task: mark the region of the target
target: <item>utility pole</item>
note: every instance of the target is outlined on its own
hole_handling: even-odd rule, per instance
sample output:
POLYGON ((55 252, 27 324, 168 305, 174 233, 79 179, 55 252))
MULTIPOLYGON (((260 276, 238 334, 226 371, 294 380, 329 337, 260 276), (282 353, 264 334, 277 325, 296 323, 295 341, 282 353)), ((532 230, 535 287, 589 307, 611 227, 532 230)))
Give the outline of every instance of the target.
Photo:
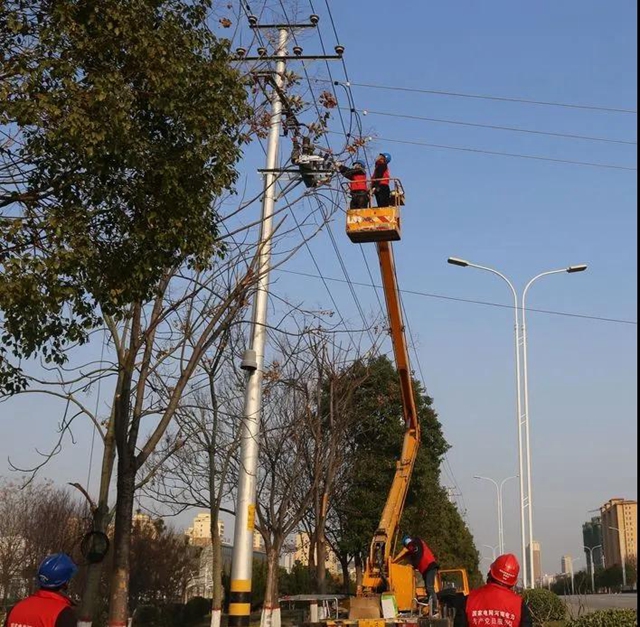
POLYGON ((312 15, 308 24, 275 24, 259 25, 257 16, 250 15, 248 19, 252 30, 266 29, 279 31, 278 45, 274 56, 269 56, 265 47, 258 48, 258 57, 248 57, 246 48, 238 48, 236 52, 241 61, 275 61, 275 69, 271 83, 273 88, 270 95, 271 113, 266 162, 266 166, 263 171, 264 185, 257 271, 258 280, 253 305, 250 347, 244 354, 241 368, 247 372, 243 415, 241 429, 241 447, 229 603, 229 627, 249 627, 252 595, 253 537, 255 531, 256 495, 262 398, 263 373, 265 356, 267 311, 273 232, 273 219, 276 200, 278 179, 283 171, 279 167, 279 148, 284 106, 286 105, 285 76, 287 61, 341 59, 345 48, 336 45, 336 55, 303 55, 300 47, 296 45, 293 50, 295 56, 288 56, 287 49, 290 34, 294 29, 316 28, 319 20, 318 16, 312 15))
POLYGON ((282 125, 282 105, 281 92, 284 82, 286 47, 288 40, 288 30, 283 28, 280 32, 278 48, 275 55, 281 58, 277 61, 274 79, 276 87, 271 93, 271 116, 264 181, 259 259, 257 272, 259 277, 253 305, 252 326, 252 337, 250 347, 245 353, 241 366, 247 373, 244 409, 241 431, 241 459, 237 500, 230 590, 229 627, 248 627, 251 608, 253 537, 255 526, 256 480, 258 463, 264 358, 266 339, 266 328, 273 227, 273 218, 276 196, 276 186, 280 136, 282 125))

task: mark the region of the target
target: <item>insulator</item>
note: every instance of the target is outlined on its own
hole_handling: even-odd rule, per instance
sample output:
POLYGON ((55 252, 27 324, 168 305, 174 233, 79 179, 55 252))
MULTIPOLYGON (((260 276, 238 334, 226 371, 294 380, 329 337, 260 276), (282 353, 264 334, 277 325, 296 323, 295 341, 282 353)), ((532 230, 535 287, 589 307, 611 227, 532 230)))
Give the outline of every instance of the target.
POLYGON ((335 51, 338 56, 342 56, 344 54, 345 50, 344 46, 340 45, 336 45, 338 46, 335 46, 335 51))

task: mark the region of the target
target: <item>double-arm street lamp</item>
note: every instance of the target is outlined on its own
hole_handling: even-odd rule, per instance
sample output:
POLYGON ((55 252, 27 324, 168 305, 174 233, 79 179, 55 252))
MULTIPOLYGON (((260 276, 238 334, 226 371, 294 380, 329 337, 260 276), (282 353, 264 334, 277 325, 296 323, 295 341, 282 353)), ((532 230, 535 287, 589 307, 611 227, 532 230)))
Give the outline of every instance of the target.
POLYGON ((520 506, 521 552, 523 564, 523 584, 526 589, 528 581, 531 587, 535 586, 533 551, 533 510, 530 443, 527 348, 526 309, 526 297, 531 286, 542 277, 563 273, 573 274, 587 270, 587 265, 575 265, 538 274, 527 283, 520 302, 514 285, 504 274, 492 268, 473 263, 456 257, 450 257, 447 263, 464 268, 474 268, 488 272, 499 277, 508 285, 513 296, 514 304, 516 364, 516 405, 518 432, 518 455, 520 486, 520 506), (529 550, 528 569, 526 556, 527 525, 528 527, 529 550))
POLYGON ((504 527, 503 504, 503 488, 505 483, 510 480, 518 477, 516 476, 511 476, 504 479, 499 483, 490 477, 475 475, 474 479, 484 480, 493 483, 496 489, 497 497, 498 529, 498 549, 500 555, 504 554, 505 547, 504 546, 504 527))
POLYGON ((594 594, 596 593, 595 582, 595 565, 593 555, 594 550, 598 549, 598 548, 602 549, 602 545, 597 545, 593 547, 582 546, 587 551, 589 551, 590 557, 590 567, 591 575, 592 593, 594 594))

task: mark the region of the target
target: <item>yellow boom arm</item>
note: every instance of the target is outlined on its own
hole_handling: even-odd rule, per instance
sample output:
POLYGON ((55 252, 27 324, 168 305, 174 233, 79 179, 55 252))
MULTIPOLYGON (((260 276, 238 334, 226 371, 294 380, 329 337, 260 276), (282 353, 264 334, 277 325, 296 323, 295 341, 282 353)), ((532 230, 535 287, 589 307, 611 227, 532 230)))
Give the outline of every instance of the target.
POLYGON ((374 592, 384 589, 391 558, 392 544, 400 522, 420 442, 420 430, 417 415, 406 339, 392 247, 389 241, 377 241, 377 247, 396 366, 399 375, 404 418, 406 428, 401 456, 397 463, 394 477, 381 518, 379 525, 372 542, 363 577, 363 592, 374 592))

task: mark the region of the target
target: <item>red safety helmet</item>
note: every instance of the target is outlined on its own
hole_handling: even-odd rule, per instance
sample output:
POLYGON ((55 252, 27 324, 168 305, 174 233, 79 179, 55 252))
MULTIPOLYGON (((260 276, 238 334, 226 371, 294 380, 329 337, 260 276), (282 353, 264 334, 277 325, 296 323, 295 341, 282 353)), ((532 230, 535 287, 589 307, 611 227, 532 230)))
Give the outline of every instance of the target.
POLYGON ((517 583, 520 567, 516 556, 512 554, 505 554, 498 557, 490 566, 490 575, 496 581, 509 587, 513 587, 517 583))

